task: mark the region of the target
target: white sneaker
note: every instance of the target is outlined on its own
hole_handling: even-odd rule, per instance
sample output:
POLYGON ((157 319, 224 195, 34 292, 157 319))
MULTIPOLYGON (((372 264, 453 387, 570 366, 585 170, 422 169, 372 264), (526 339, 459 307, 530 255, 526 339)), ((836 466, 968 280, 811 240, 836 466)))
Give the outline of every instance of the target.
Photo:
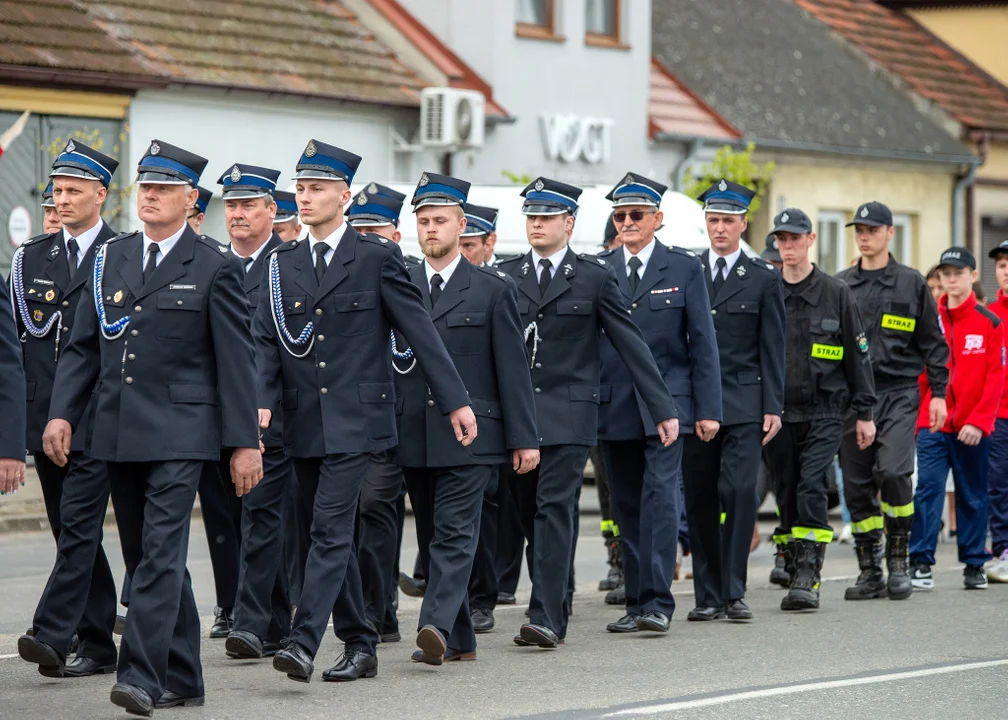
POLYGON ((854 540, 851 527, 849 523, 843 525, 837 539, 839 544, 852 544, 854 540))
POLYGON ((922 563, 917 563, 911 562, 911 580, 913 589, 927 591, 934 589, 934 581, 931 567, 922 563))
POLYGON ((1001 557, 986 569, 987 578, 990 582, 1003 583, 1008 583, 1008 548, 1001 553, 1001 557))

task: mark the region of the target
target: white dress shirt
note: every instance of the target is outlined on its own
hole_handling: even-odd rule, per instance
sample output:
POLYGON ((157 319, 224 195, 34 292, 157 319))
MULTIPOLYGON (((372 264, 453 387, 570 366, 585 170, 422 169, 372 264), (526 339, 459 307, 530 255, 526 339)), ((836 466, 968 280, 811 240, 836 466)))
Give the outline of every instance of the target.
POLYGON ((643 278, 644 273, 649 260, 654 250, 655 242, 653 239, 634 256, 625 245, 622 247, 623 251, 627 277, 629 278, 631 271, 629 264, 631 257, 636 257, 640 260, 642 264, 638 272, 638 279, 643 278))
POLYGON ((147 236, 144 231, 142 238, 143 242, 143 252, 141 260, 141 267, 143 268, 147 261, 150 244, 155 243, 158 247, 159 251, 155 258, 155 266, 159 265, 175 245, 187 227, 188 223, 183 223, 182 227, 172 235, 164 240, 156 243, 147 236))
POLYGON ((428 290, 430 290, 432 278, 436 274, 440 275, 442 281, 441 285, 442 291, 446 287, 452 274, 458 266, 461 260, 461 254, 457 254, 453 261, 443 269, 439 271, 432 268, 427 259, 425 258, 424 263, 425 271, 428 282, 428 290))
POLYGON ((551 265, 550 269, 551 275, 551 279, 555 276, 568 250, 566 245, 561 250, 548 257, 542 256, 533 249, 532 251, 537 279, 541 277, 542 266, 540 264, 541 260, 546 259, 550 261, 551 265))
POLYGON ((324 239, 320 240, 315 238, 309 230, 308 237, 313 265, 316 261, 315 248, 321 241, 330 247, 324 254, 324 257, 327 267, 330 262, 340 241, 345 233, 348 226, 345 219, 340 226, 324 239))
POLYGON ((709 250, 709 264, 712 282, 716 277, 718 270, 716 264, 718 257, 724 257, 726 264, 723 274, 723 279, 727 279, 728 274, 732 269, 742 253, 741 246, 735 252, 725 256, 719 256, 713 249, 709 250))
POLYGON ((235 250, 233 243, 230 247, 231 252, 243 262, 246 274, 253 263, 256 261, 269 241, 269 237, 265 240, 257 249, 246 258, 239 255, 235 250), (251 262, 246 263, 247 260, 251 260, 251 262))
POLYGON ((68 256, 68 260, 73 268, 79 267, 81 262, 101 230, 103 224, 100 217, 97 223, 91 228, 76 236, 72 235, 65 226, 62 228, 65 247, 67 246, 71 238, 76 238, 78 245, 78 252, 76 257, 71 258, 67 249, 68 256))

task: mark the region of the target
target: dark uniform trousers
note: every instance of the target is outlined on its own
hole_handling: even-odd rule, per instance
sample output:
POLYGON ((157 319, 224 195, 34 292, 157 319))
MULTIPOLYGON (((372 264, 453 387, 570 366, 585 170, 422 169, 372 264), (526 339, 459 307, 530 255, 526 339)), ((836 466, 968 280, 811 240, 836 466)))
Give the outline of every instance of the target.
POLYGON ((397 507, 403 485, 403 470, 394 462, 391 451, 379 451, 371 454, 363 485, 357 517, 355 541, 363 591, 366 617, 382 634, 397 632, 398 622, 392 600, 397 587, 397 573, 395 569, 397 561, 398 518, 397 507))
POLYGON ((288 576, 288 597, 292 605, 298 605, 303 585, 305 565, 310 544, 311 515, 312 511, 311 505, 303 499, 300 482, 295 477, 289 484, 289 492, 286 516, 287 520, 284 536, 284 553, 288 576))
POLYGON ((235 494, 230 478, 229 462, 218 463, 208 462, 202 473, 197 491, 214 579, 217 607, 229 610, 234 610, 239 580, 240 531, 242 519, 242 499, 235 494))
POLYGON ((530 568, 531 552, 525 545, 525 535, 522 528, 521 516, 515 501, 513 486, 519 478, 509 469, 502 466, 499 478, 499 488, 496 496, 498 508, 497 517, 496 549, 494 563, 498 595, 502 592, 514 595, 520 580, 523 555, 530 568))
POLYGON ((492 610, 496 607, 498 588, 495 560, 497 552, 497 538, 499 530, 498 518, 500 510, 500 490, 504 484, 503 477, 506 466, 497 466, 492 473, 481 503, 479 530, 479 536, 469 583, 469 603, 471 607, 492 610))

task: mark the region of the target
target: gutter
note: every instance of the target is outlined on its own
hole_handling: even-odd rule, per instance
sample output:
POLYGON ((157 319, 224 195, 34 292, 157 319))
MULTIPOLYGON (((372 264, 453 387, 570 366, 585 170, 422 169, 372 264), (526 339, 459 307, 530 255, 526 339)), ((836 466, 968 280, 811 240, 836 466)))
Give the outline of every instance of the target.
POLYGON ((966 246, 971 239, 965 236, 973 233, 964 233, 964 229, 971 226, 971 218, 965 218, 963 207, 965 200, 965 194, 971 190, 975 182, 979 168, 985 163, 987 155, 987 140, 986 136, 979 141, 981 155, 973 159, 966 174, 958 178, 953 189, 952 206, 952 240, 954 245, 966 246))
POLYGON ((55 69, 10 65, 0 65, 0 80, 22 82, 35 87, 42 85, 77 89, 82 88, 102 88, 118 90, 162 89, 168 86, 170 79, 164 76, 109 73, 100 73, 62 68, 55 69))

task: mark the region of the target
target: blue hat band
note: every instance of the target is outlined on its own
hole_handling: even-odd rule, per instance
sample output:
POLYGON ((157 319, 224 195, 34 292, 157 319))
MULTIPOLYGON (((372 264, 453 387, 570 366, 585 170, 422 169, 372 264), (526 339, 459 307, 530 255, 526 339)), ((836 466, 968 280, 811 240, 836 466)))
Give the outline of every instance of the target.
POLYGON ((706 199, 706 204, 712 204, 721 201, 726 201, 743 207, 748 208, 751 202, 749 198, 739 193, 728 191, 723 191, 709 194, 706 199))
POLYGON ((111 181, 112 173, 107 169, 91 158, 79 153, 63 153, 57 159, 53 166, 54 173, 61 167, 67 166, 81 169, 93 175, 107 188, 111 181))
POLYGON ((298 214, 298 209, 296 203, 289 203, 285 201, 277 201, 277 214, 284 213, 296 215, 298 214))
POLYGON ((467 222, 466 233, 471 229, 475 229, 482 233, 489 234, 495 231, 493 225, 483 218, 472 214, 466 214, 465 217, 467 222))
POLYGON ((272 194, 276 187, 274 183, 265 178, 247 174, 242 176, 240 180, 233 182, 229 176, 224 179, 223 186, 225 191, 232 190, 247 189, 264 190, 272 194))
POLYGON ((367 203, 364 205, 354 205, 348 213, 348 218, 353 219, 360 215, 377 216, 397 223, 400 215, 391 209, 377 203, 367 203))
POLYGON ((309 158, 303 154, 296 168, 298 172, 315 170, 334 174, 344 179, 349 183, 353 178, 354 172, 351 167, 337 159, 317 154, 309 158))
POLYGON ((647 204, 660 204, 662 197, 657 191, 650 187, 642 184, 630 184, 617 189, 613 194, 614 201, 631 198, 644 198, 647 204))
POLYGON ((430 183, 418 189, 414 198, 414 204, 426 196, 438 196, 456 200, 461 204, 466 203, 467 195, 457 188, 447 185, 436 183, 430 183))
POLYGON ((194 187, 198 184, 200 175, 196 173, 190 168, 183 164, 169 158, 156 156, 146 156, 141 161, 138 167, 138 173, 151 172, 162 172, 167 171, 165 174, 177 176, 191 183, 194 187))
POLYGON ((196 203, 195 207, 199 213, 204 213, 205 215, 208 205, 208 201, 198 199, 196 203))
POLYGON ((572 213, 576 211, 578 206, 576 201, 569 197, 552 191, 543 190, 541 191, 531 191, 526 194, 525 199, 525 204, 530 205, 545 205, 563 208, 572 213))

